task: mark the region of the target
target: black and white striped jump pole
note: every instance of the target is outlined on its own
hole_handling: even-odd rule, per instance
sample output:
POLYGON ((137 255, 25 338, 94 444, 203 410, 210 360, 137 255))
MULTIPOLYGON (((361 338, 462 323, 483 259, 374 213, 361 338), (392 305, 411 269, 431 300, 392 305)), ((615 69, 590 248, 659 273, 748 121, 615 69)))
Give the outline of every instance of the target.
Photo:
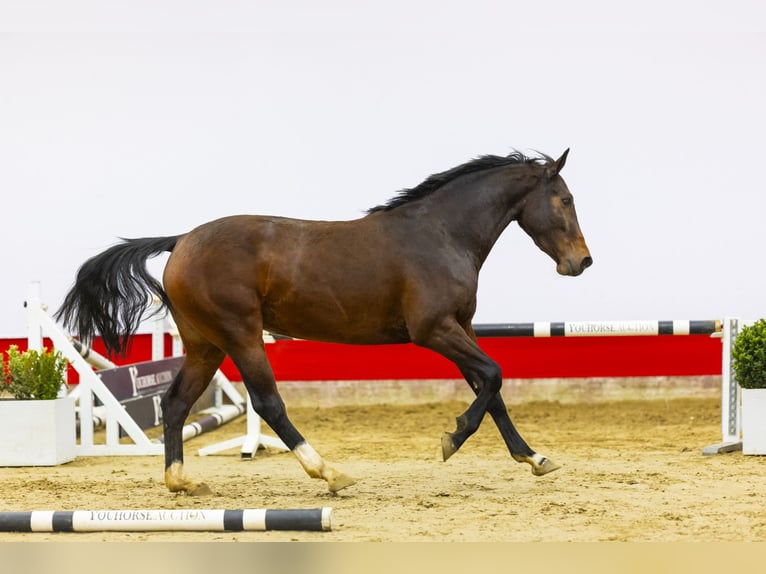
MULTIPOLYGON (((709 335, 722 332, 722 321, 718 320, 633 320, 631 321, 588 321, 566 322, 537 322, 473 324, 473 330, 478 337, 585 337, 608 336, 647 336, 670 335, 709 335)), ((272 335, 275 340, 291 340, 290 336, 272 335)))
POLYGON ((545 322, 478 324, 473 325, 475 334, 479 337, 586 337, 609 336, 641 336, 714 334, 722 331, 722 322, 718 320, 705 320, 701 321, 687 320, 660 321, 656 320, 639 320, 635 321, 591 321, 569 322, 545 322))
MULTIPOLYGON (((184 442, 202 434, 216 429, 226 423, 238 417, 246 412, 246 403, 240 403, 238 404, 227 404, 223 405, 207 416, 196 421, 186 424, 182 429, 182 440, 184 442)), ((162 443, 164 442, 164 434, 157 439, 162 443)))
POLYGON ((332 507, 311 509, 255 509, 233 510, 214 509, 162 510, 100 510, 0 512, 0 532, 85 532, 118 531, 128 532, 157 531, 330 531, 332 527, 332 507))

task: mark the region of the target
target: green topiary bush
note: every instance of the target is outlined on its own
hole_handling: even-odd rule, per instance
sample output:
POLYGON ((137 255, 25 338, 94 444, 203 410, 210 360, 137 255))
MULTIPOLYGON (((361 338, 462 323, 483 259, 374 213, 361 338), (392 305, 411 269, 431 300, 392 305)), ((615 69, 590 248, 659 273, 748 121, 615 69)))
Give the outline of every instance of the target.
POLYGON ((42 400, 56 399, 65 380, 67 362, 59 351, 50 352, 43 348, 42 353, 32 349, 21 353, 16 345, 12 345, 7 349, 8 361, 3 370, 7 384, 2 388, 16 399, 23 400, 35 399, 42 400))
POLYGON ((766 320, 760 319, 753 324, 742 327, 734 342, 732 349, 732 354, 735 376, 738 383, 742 388, 750 389, 759 388, 766 388, 766 320))

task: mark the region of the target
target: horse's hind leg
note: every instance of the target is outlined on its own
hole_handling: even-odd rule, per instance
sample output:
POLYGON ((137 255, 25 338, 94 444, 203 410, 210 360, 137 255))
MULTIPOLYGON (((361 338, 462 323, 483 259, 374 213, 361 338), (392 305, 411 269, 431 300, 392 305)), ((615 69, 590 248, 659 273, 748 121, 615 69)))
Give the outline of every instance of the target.
POLYGON ((262 339, 251 347, 238 351, 230 351, 230 355, 238 368, 250 397, 254 411, 266 422, 298 459, 309 477, 323 479, 327 482, 329 491, 334 493, 356 483, 354 479, 336 470, 326 463, 322 458, 303 437, 288 418, 283 400, 278 393, 274 376, 266 355, 262 339))
POLYGON ((165 483, 170 492, 185 492, 190 495, 198 496, 211 494, 209 487, 205 483, 198 484, 183 475, 183 426, 191 408, 207 387, 224 358, 224 353, 209 343, 190 343, 186 341, 186 358, 180 371, 163 397, 161 403, 163 415, 165 458, 165 483))

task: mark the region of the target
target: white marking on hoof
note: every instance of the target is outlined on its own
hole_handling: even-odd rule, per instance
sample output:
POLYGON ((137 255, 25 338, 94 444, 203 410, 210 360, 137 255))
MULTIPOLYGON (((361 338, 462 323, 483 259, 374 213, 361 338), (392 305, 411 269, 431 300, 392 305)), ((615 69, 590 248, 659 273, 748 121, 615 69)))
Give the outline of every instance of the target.
POLYGON ((536 453, 531 456, 523 456, 513 455, 514 459, 519 462, 525 462, 531 465, 532 469, 531 470, 533 475, 538 476, 542 476, 561 468, 561 466, 550 459, 539 454, 540 453, 536 453))
POLYGON ((328 490, 333 493, 356 483, 356 480, 340 472, 329 466, 315 450, 306 441, 296 446, 293 452, 301 464, 308 475, 312 478, 320 478, 325 480, 328 485, 328 490))
POLYGON ((172 492, 184 492, 191 496, 207 496, 212 495, 212 491, 209 486, 203 483, 197 483, 183 476, 183 464, 179 462, 174 462, 165 470, 165 483, 168 489, 172 492))

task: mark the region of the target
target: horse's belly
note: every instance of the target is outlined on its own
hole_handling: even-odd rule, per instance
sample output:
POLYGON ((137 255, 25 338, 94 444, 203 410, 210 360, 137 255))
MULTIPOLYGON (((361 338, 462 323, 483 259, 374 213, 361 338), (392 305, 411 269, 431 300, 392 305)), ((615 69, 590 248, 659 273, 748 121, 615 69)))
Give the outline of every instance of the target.
POLYGON ((371 301, 365 307, 352 309, 327 302, 314 301, 301 304, 271 306, 265 305, 263 311, 264 329, 270 332, 294 338, 331 342, 354 344, 373 344, 402 343, 410 340, 405 322, 394 313, 385 313, 375 309, 375 302, 371 301))

